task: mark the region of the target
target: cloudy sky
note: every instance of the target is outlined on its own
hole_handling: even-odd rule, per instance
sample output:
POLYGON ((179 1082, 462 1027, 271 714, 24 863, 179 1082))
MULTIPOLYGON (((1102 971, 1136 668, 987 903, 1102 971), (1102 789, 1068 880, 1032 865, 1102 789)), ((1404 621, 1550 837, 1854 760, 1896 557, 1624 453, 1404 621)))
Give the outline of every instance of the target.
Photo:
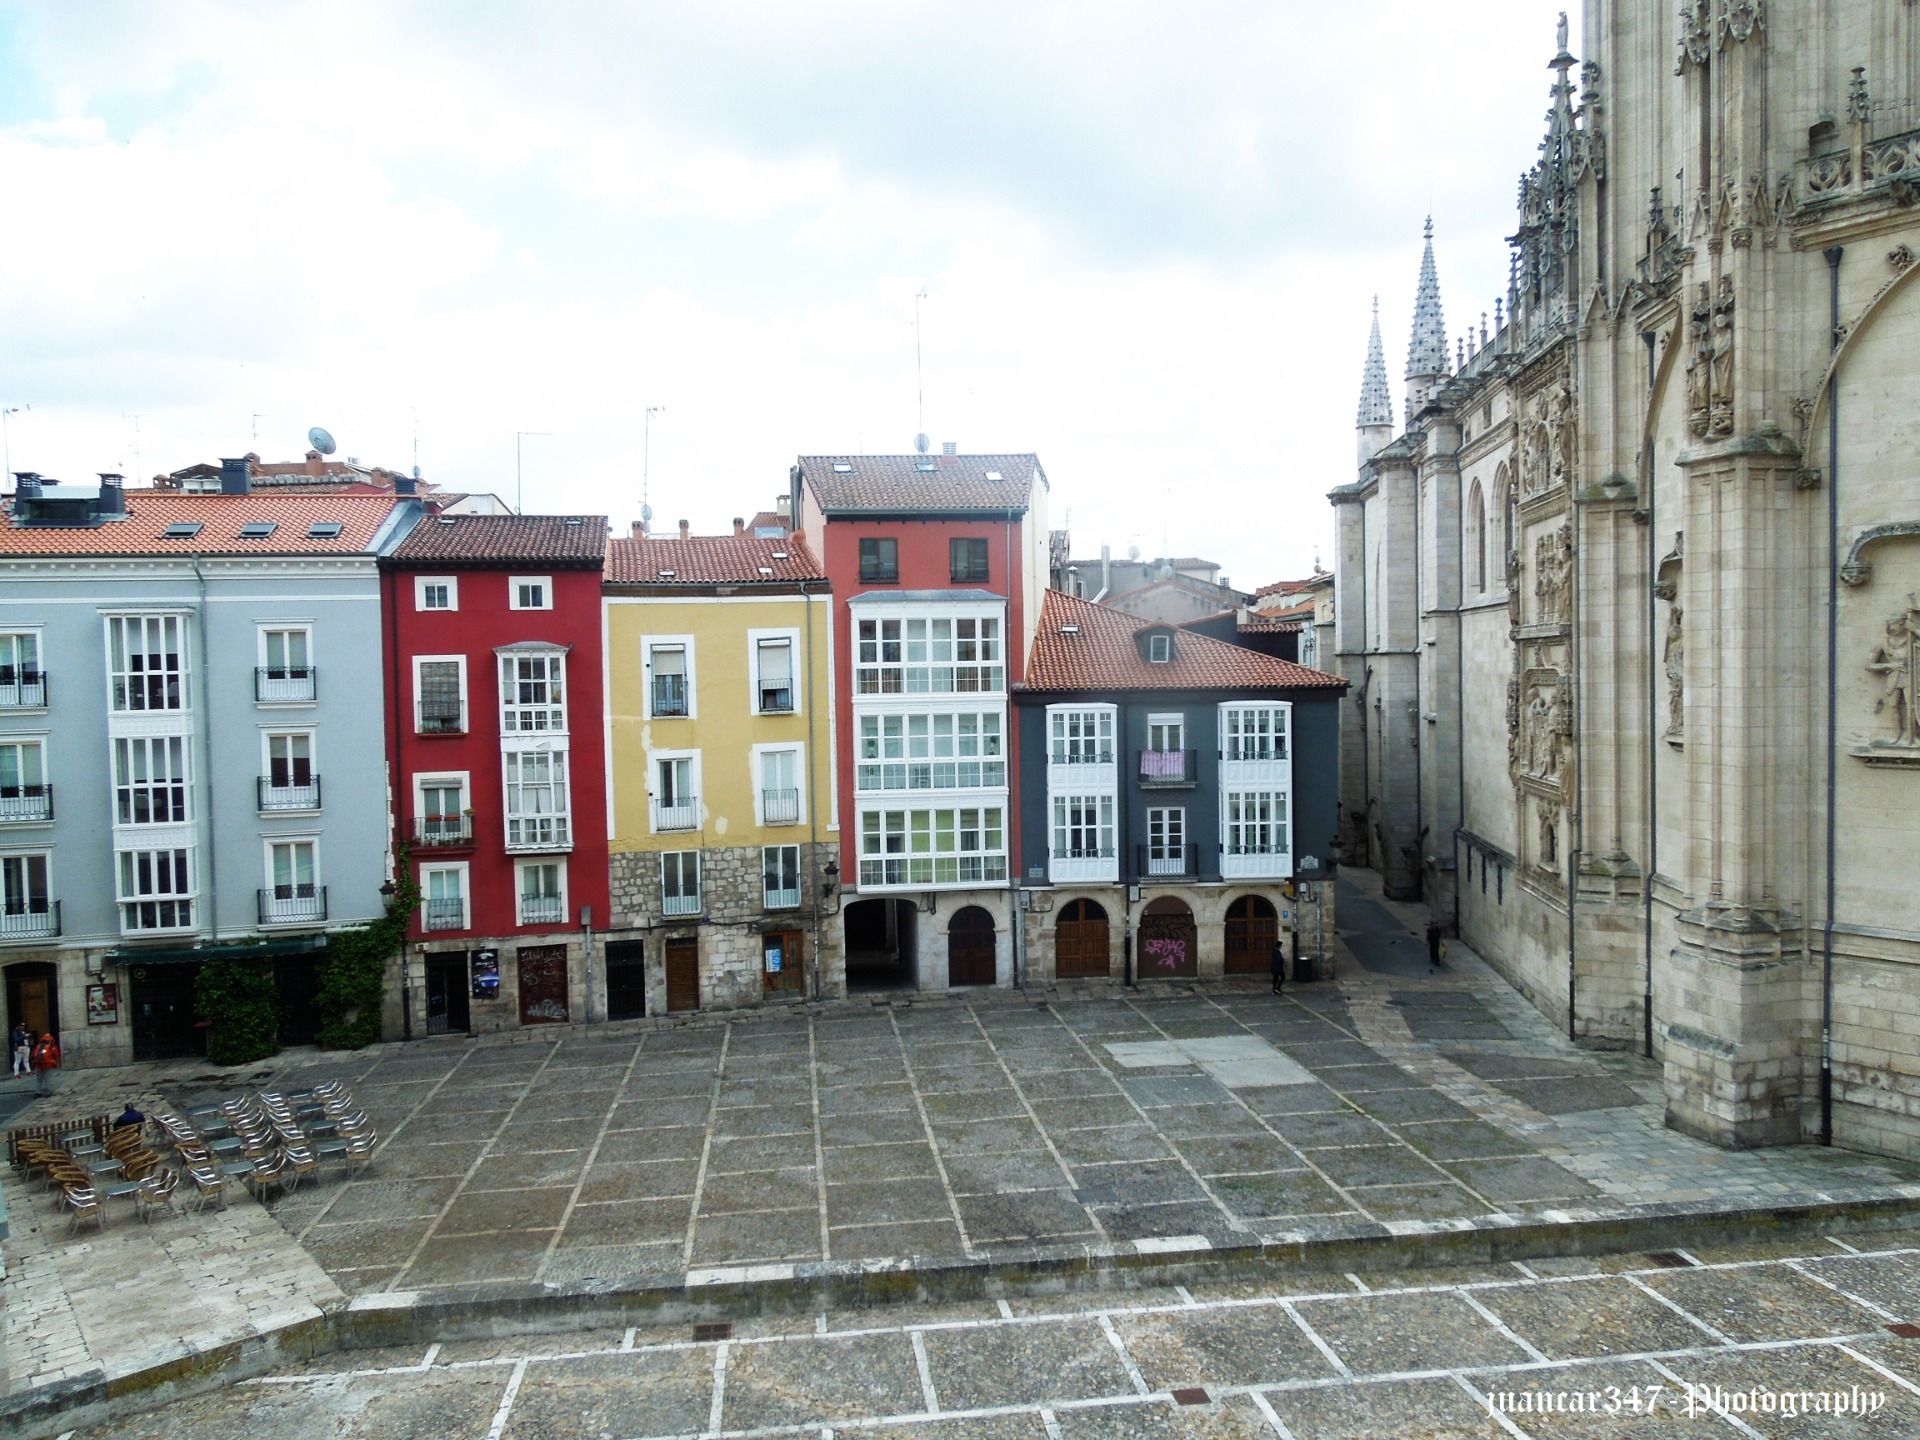
POLYGON ((638 515, 644 411, 652 405, 650 488, 656 517, 710 531, 772 500, 795 453, 908 450, 920 422, 914 316, 920 301, 925 430, 966 450, 1037 450, 1076 548, 1209 555, 1241 585, 1302 571, 1332 536, 1325 490, 1352 477, 1352 420, 1371 296, 1377 291, 1397 398, 1424 214, 1433 212, 1449 335, 1459 335, 1503 289, 1516 175, 1534 158, 1547 100, 1555 7, 1530 0, 1133 4, 811 0, 806 3, 290 3, 0 4, 0 408, 31 405, 8 421, 13 466, 80 480, 112 468, 141 476, 247 450, 296 459, 314 423, 368 464, 420 465, 441 484, 514 496, 516 431, 552 432, 524 439, 525 508, 638 515))

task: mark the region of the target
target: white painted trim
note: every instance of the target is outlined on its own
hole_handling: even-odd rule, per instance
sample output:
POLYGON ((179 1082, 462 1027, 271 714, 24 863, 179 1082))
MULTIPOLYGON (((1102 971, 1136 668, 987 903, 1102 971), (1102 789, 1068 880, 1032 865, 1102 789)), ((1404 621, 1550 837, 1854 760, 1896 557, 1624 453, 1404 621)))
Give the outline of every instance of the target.
MULTIPOLYGON (((664 595, 637 595, 607 594, 602 597, 605 604, 644 605, 732 604, 767 604, 771 602, 810 603, 830 606, 834 597, 828 592, 811 591, 804 596, 796 589, 741 595, 716 595, 696 592, 664 595)), ((825 581, 811 582, 821 585, 825 581)))
POLYGON ((695 638, 689 634, 646 634, 641 637, 641 680, 643 691, 643 716, 650 721, 657 719, 667 721, 696 719, 698 715, 698 689, 695 638), (653 690, 653 652, 658 649, 670 649, 678 647, 683 651, 687 712, 684 716, 656 716, 652 710, 653 690))
POLYGON ((432 614, 459 612, 459 577, 455 575, 414 575, 414 608, 417 613, 432 614), (444 607, 429 607, 424 602, 424 589, 429 585, 443 585, 447 587, 449 604, 444 607))
POLYGON ((554 607, 554 588, 552 575, 528 574, 524 575, 509 575, 508 580, 508 609, 512 611, 551 611, 554 607), (535 605, 524 605, 520 603, 519 592, 521 585, 537 585, 542 587, 543 603, 535 605))
POLYGON ((460 878, 459 888, 462 906, 462 922, 458 929, 465 930, 472 929, 470 871, 470 863, 466 861, 417 862, 417 881, 422 909, 421 934, 430 937, 439 932, 424 925, 424 908, 430 899, 427 876, 436 872, 449 872, 458 874, 460 878))
POLYGON ((749 628, 746 632, 748 691, 748 713, 755 716, 783 717, 802 715, 805 706, 804 663, 800 628, 796 627, 749 628), (786 711, 768 711, 761 709, 759 665, 761 641, 786 640, 789 648, 790 687, 792 694, 792 707, 786 711))
POLYGON ((449 771, 417 771, 410 777, 412 788, 410 818, 417 822, 424 815, 424 789, 431 785, 440 788, 447 782, 456 783, 459 787, 462 812, 472 807, 472 797, 471 772, 466 770, 449 771))
POLYGON ((415 734, 444 734, 449 732, 426 732, 421 729, 422 712, 421 705, 421 668, 423 663, 452 661, 457 664, 459 670, 461 727, 458 733, 471 734, 471 720, 467 665, 467 657, 463 654, 422 654, 411 656, 413 725, 415 734))
POLYGON ((703 835, 708 808, 705 801, 703 783, 702 752, 696 749, 650 749, 646 755, 647 834, 686 835, 698 837, 703 835), (692 797, 697 810, 697 824, 691 829, 660 830, 656 823, 656 796, 660 762, 688 760, 692 797))
POLYGON ((520 926, 532 924, 544 925, 552 923, 568 924, 570 915, 569 867, 564 856, 531 856, 514 860, 513 871, 515 923, 520 926), (526 919, 522 907, 524 895, 522 871, 535 866, 554 868, 558 873, 558 893, 560 901, 560 919, 556 922, 539 921, 531 922, 526 919))

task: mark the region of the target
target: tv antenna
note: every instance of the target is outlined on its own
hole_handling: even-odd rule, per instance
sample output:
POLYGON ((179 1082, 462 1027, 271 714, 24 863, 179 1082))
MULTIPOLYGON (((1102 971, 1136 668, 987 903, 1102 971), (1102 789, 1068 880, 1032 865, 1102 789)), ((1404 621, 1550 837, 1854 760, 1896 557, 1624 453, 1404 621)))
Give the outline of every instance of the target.
MULTIPOLYGON (((917 409, 917 430, 923 440, 925 435, 924 412, 924 382, 921 311, 923 302, 929 295, 923 286, 915 294, 916 369, 917 409)), ((921 453, 926 453, 927 445, 917 440, 916 444, 921 453)))
POLYGON ((664 413, 666 407, 662 405, 651 405, 644 408, 643 427, 643 476, 642 499, 643 520, 651 520, 650 493, 650 429, 653 416, 658 413, 664 413))
POLYGON ((13 475, 10 450, 10 434, 9 417, 24 410, 30 412, 31 408, 30 403, 18 406, 0 407, 0 449, 4 449, 4 478, 10 481, 13 475))
POLYGON ((523 438, 534 437, 551 438, 551 432, 516 431, 516 504, 514 508, 516 514, 523 513, 522 444, 523 438))

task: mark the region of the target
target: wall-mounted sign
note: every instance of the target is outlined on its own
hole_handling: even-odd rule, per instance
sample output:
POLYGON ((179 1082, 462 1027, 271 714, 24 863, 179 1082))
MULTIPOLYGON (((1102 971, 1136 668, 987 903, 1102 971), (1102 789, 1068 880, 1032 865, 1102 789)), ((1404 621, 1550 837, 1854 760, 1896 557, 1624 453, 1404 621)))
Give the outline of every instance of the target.
POLYGON ((118 987, 116 983, 89 984, 86 988, 86 1004, 88 1025, 113 1025, 119 1022, 119 1004, 118 987))
POLYGON ((471 952, 471 998, 482 1000, 496 1000, 499 994, 500 975, 498 951, 494 949, 484 949, 471 952))

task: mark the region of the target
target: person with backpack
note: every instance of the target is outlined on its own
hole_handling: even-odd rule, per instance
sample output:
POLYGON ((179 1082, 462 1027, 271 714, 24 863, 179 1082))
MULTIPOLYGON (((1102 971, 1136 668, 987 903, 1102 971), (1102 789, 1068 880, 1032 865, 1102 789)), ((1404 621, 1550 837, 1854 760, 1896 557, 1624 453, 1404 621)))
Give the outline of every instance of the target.
POLYGON ((32 1053, 32 1061, 38 1095, 51 1094, 53 1072, 59 1068, 61 1061, 60 1048, 56 1037, 49 1032, 42 1035, 32 1053))

